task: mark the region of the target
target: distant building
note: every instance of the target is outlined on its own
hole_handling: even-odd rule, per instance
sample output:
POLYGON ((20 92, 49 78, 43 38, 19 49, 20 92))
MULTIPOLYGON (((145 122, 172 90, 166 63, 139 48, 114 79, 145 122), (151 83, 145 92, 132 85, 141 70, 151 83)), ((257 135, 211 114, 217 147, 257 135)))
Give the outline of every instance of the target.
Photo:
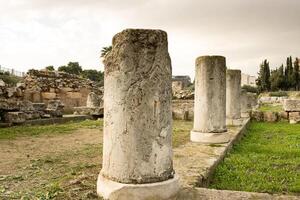
POLYGON ((191 80, 189 76, 173 76, 172 79, 172 88, 173 92, 182 90, 189 86, 191 84, 191 80))
POLYGON ((256 87, 256 78, 255 76, 251 76, 247 74, 242 73, 241 78, 241 85, 244 86, 242 85, 247 85, 251 86, 256 87))

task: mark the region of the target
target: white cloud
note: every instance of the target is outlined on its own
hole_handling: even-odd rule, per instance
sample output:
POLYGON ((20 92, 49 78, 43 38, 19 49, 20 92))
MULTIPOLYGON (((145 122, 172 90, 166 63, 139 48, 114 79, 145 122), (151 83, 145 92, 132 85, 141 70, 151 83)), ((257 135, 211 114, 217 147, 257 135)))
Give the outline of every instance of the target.
POLYGON ((254 0, 250 1, 236 0, 219 1, 215 0, 190 0, 182 1, 160 0, 76 0, 0 0, 0 65, 11 67, 24 71, 32 67, 40 68, 49 65, 59 66, 71 61, 79 61, 81 65, 87 68, 94 68, 103 69, 99 56, 101 47, 109 45, 114 34, 126 28, 159 28, 168 32, 169 40, 169 49, 172 60, 174 74, 188 74, 193 76, 195 58, 201 55, 217 54, 226 56, 228 67, 242 69, 245 73, 255 74, 262 59, 268 58, 274 67, 285 61, 286 55, 299 56, 300 28, 297 24, 300 17, 300 0, 254 0))

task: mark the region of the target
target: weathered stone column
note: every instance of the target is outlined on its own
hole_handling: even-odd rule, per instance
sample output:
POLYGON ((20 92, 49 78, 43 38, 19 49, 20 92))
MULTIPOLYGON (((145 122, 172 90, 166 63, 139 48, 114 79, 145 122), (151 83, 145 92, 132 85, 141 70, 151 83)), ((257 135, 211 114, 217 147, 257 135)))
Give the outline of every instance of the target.
POLYGON ((103 167, 98 178, 97 189, 98 194, 102 196, 106 199, 163 199, 167 199, 176 194, 179 188, 178 179, 175 175, 173 167, 172 152, 172 123, 171 102, 172 96, 171 83, 172 75, 171 62, 168 50, 167 36, 166 32, 159 30, 128 29, 119 33, 114 36, 112 49, 105 58, 104 62, 105 66, 104 91, 104 123, 103 154, 103 167))
POLYGON ((251 105, 249 101, 248 102, 248 98, 247 91, 242 89, 241 92, 241 117, 246 118, 246 117, 250 117, 251 105))
POLYGON ((195 82, 195 92, 194 115, 194 126, 191 132, 191 141, 205 143, 225 143, 229 141, 229 135, 225 132, 227 131, 226 126, 226 64, 225 57, 219 56, 203 56, 196 59, 195 82))
POLYGON ((226 72, 226 124, 229 125, 237 126, 242 125, 243 120, 241 118, 241 72, 240 70, 236 70, 228 69, 226 72))

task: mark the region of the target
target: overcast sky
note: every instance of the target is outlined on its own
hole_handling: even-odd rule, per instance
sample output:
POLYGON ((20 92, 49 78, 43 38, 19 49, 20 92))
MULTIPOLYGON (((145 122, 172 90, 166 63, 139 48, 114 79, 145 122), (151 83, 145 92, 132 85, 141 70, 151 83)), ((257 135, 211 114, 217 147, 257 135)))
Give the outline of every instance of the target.
POLYGON ((245 73, 256 75, 259 64, 264 58, 268 59, 272 67, 276 67, 285 62, 286 56, 300 57, 300 0, 184 0, 180 1, 168 0, 0 0, 0 66, 14 68, 20 71, 25 71, 31 68, 42 68, 48 65, 60 66, 72 61, 78 61, 83 67, 103 70, 103 66, 99 57, 101 48, 110 45, 113 35, 127 28, 144 28, 161 29, 167 31, 169 42, 169 51, 171 56, 174 75, 189 75, 194 76, 194 68, 195 58, 202 55, 222 55, 226 57, 228 67, 240 69, 245 73))

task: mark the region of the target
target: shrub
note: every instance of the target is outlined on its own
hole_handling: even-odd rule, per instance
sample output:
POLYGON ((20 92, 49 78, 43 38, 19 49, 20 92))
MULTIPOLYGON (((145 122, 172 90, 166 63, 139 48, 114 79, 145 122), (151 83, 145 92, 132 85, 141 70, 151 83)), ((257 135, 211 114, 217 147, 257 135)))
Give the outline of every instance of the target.
POLYGON ((243 84, 242 89, 248 92, 255 93, 259 94, 257 93, 259 93, 257 87, 249 86, 251 85, 244 85, 243 84))
POLYGON ((11 73, 5 72, 0 72, 0 79, 2 79, 7 85, 11 86, 15 86, 21 79, 20 77, 16 77, 16 76, 9 74, 11 73))
POLYGON ((288 96, 287 92, 283 91, 279 91, 277 92, 271 92, 270 91, 269 96, 274 97, 279 97, 288 96))

